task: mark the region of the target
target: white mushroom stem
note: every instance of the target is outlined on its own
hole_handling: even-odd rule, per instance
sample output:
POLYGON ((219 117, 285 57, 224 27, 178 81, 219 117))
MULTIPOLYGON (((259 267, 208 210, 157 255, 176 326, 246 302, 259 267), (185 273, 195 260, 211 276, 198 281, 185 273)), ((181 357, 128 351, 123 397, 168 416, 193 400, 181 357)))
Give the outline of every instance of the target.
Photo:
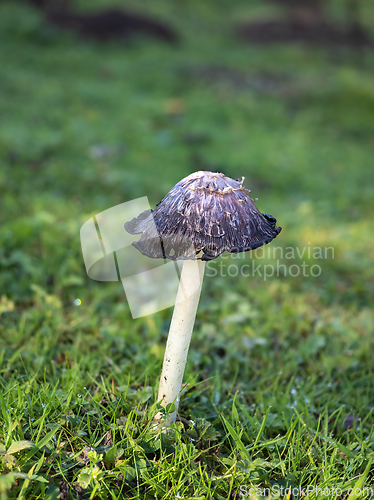
MULTIPOLYGON (((205 262, 201 260, 186 260, 183 264, 177 296, 168 337, 161 376, 157 401, 161 401, 161 405, 165 408, 169 403, 174 403, 177 411, 178 408, 183 377, 184 372, 197 309, 200 296, 205 266, 205 262)), ((176 421, 176 410, 169 417, 169 422, 172 423, 176 421)), ((155 421, 160 421, 162 417, 162 413, 158 413, 155 418, 155 421)))

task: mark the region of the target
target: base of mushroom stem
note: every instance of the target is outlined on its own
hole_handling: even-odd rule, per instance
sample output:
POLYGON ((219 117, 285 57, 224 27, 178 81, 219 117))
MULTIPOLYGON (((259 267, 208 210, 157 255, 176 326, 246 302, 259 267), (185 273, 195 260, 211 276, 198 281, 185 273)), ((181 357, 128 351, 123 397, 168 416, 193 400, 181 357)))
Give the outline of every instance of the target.
POLYGON ((167 429, 171 427, 173 423, 175 423, 177 417, 177 413, 176 411, 172 413, 165 416, 165 415, 159 412, 154 418, 152 422, 152 426, 151 427, 156 430, 159 430, 164 429, 165 433, 167 429))
MULTIPOLYGON (((170 427, 176 420, 178 412, 179 400, 179 396, 174 404, 175 405, 175 409, 173 412, 169 413, 158 412, 154 418, 153 421, 154 424, 164 427, 170 427)), ((164 408, 170 405, 161 404, 164 408)))

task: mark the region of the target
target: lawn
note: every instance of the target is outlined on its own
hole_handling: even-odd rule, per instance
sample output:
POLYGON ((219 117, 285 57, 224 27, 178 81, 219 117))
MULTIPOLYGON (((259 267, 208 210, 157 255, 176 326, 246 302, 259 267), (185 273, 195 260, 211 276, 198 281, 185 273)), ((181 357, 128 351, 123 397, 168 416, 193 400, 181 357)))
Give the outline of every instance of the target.
MULTIPOLYGON (((374 167, 374 53, 294 45, 251 46, 235 38, 235 22, 272 14, 274 8, 259 2, 146 0, 140 4, 126 2, 172 23, 182 38, 173 46, 148 39, 102 43, 84 40, 46 28, 39 14, 25 5, 3 1, 0 6, 0 349, 0 499, 199 499, 282 498, 301 498, 302 489, 309 499, 369 498, 374 492, 374 297, 374 167), (179 180, 197 170, 221 171, 234 179, 244 176, 259 209, 276 217, 283 232, 262 252, 222 256, 208 265, 186 368, 178 421, 166 433, 152 427, 152 418, 157 412, 157 390, 172 308, 133 320, 121 282, 93 281, 87 276, 81 251, 80 228, 89 218, 111 207, 147 195, 152 209, 179 180)), ((363 15, 368 27, 374 27, 374 8, 367 3, 363 15)), ((343 17, 339 0, 332 3, 336 18, 343 17)), ((108 6, 109 0, 94 0, 89 6, 108 6)))

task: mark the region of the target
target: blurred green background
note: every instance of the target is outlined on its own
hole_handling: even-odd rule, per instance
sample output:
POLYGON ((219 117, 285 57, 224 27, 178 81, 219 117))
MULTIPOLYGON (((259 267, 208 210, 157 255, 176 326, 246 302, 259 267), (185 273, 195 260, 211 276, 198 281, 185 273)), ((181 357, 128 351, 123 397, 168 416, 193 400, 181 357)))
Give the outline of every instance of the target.
MULTIPOLYGON (((156 387, 172 309, 133 321, 121 283, 92 282, 86 275, 80 247, 79 229, 90 217, 117 204, 147 195, 152 207, 182 178, 197 170, 221 171, 233 178, 244 176, 259 209, 276 217, 283 230, 273 244, 283 247, 334 247, 334 258, 320 259, 306 258, 282 259, 283 265, 320 264, 319 277, 209 277, 205 279, 185 380, 207 381, 181 403, 181 415, 210 419, 231 407, 233 394, 239 390, 242 404, 260 418, 270 404, 274 417, 267 429, 270 437, 288 428, 279 415, 308 406, 311 421, 323 412, 342 408, 366 419, 373 405, 374 257, 373 215, 374 151, 374 51, 341 46, 330 47, 297 43, 258 45, 245 42, 236 35, 237 23, 281 16, 281 6, 261 1, 199 1, 173 2, 166 0, 121 3, 107 0, 81 1, 73 6, 87 11, 115 4, 142 12, 170 24, 180 36, 179 43, 169 44, 147 37, 101 42, 78 38, 73 32, 57 30, 47 24, 41 11, 20 2, 0 3, 0 221, 0 388, 21 422, 30 418, 21 399, 15 406, 10 388, 18 387, 35 397, 35 411, 49 401, 53 386, 62 406, 67 395, 79 406, 78 396, 98 397, 105 392, 100 379, 115 390, 127 384, 133 391, 134 405, 141 399, 136 391, 156 387)), ((345 4, 337 0, 329 3, 330 17, 337 23, 345 23, 345 4)), ((371 2, 362 3, 364 28, 374 34, 374 9, 371 2)), ((50 421, 58 419, 63 409, 56 404, 50 421)), ((217 259, 216 268, 227 260, 217 259)), ((250 254, 242 262, 251 263, 250 254)))

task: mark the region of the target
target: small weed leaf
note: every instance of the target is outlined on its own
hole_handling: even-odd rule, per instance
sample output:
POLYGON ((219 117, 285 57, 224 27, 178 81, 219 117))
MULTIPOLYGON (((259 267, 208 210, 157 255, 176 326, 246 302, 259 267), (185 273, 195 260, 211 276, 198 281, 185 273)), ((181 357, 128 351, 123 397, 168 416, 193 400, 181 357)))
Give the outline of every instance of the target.
POLYGON ((8 472, 12 471, 15 466, 17 462, 17 460, 14 456, 9 454, 6 454, 2 456, 2 463, 4 468, 6 472, 8 472))
POLYGON ((34 445, 35 444, 30 441, 29 441, 23 440, 25 441, 19 441, 13 442, 10 446, 7 451, 7 454, 13 454, 20 451, 24 449, 29 449, 33 447, 34 445))
POLYGON ((91 481, 91 476, 90 472, 86 472, 85 473, 86 469, 83 469, 83 471, 79 473, 77 481, 78 485, 85 489, 87 489, 91 481))
POLYGON ((4 494, 11 489, 13 485, 17 480, 18 479, 27 479, 28 477, 26 474, 10 472, 10 473, 4 475, 0 475, 0 494, 4 494))
POLYGON ((124 449, 123 448, 119 448, 115 445, 108 450, 108 451, 105 455, 104 461, 105 465, 110 466, 115 464, 117 460, 121 458, 124 453, 124 449))
POLYGON ((125 471, 125 478, 127 481, 131 481, 131 480, 135 479, 135 478, 137 474, 135 468, 128 466, 125 471))

